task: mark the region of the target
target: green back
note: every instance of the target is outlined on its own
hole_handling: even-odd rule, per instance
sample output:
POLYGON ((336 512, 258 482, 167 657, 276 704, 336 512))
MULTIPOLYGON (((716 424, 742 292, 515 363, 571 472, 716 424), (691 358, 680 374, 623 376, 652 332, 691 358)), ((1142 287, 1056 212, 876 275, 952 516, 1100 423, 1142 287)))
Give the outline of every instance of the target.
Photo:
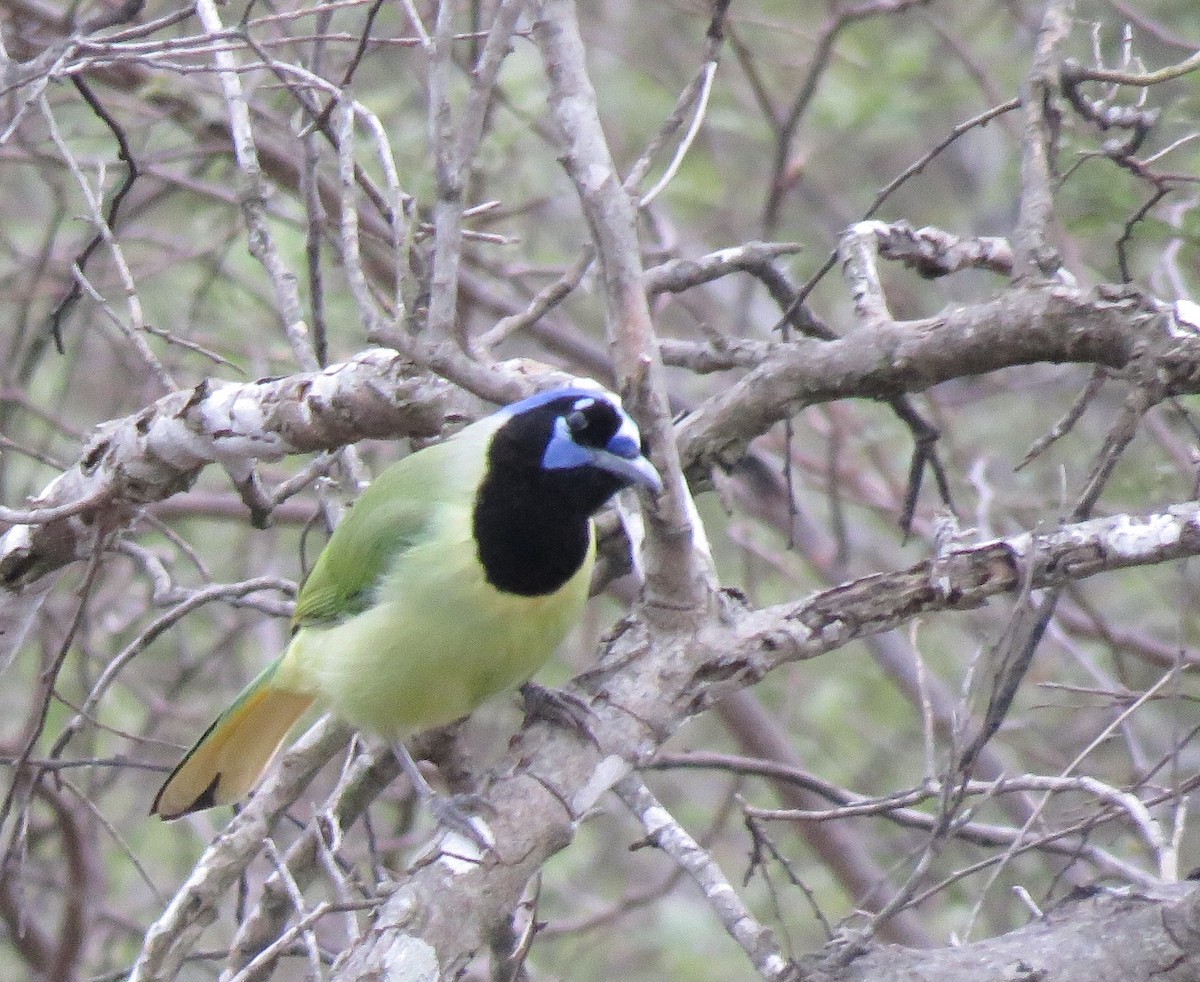
POLYGON ((502 421, 489 417, 471 425, 450 439, 407 456, 381 472, 336 528, 299 593, 293 618, 293 628, 340 622, 371 607, 375 590, 398 556, 426 539, 439 502, 470 502, 482 478, 486 451, 491 435, 502 421))

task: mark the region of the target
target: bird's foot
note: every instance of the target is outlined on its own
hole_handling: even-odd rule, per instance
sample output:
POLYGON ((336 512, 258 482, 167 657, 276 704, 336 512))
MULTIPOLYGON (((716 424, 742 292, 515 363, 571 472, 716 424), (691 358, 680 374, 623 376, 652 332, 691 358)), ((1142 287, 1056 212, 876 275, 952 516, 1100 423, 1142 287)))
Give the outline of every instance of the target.
POLYGON ((549 689, 532 682, 526 682, 519 689, 523 701, 526 724, 537 719, 568 729, 600 750, 600 744, 589 724, 596 717, 587 701, 573 693, 555 689, 549 689))
POLYGON ((467 809, 480 810, 490 807, 481 796, 473 794, 462 794, 450 796, 434 793, 426 802, 438 825, 460 835, 478 847, 484 854, 495 851, 496 841, 484 819, 477 814, 473 814, 467 809))
POLYGON ((479 795, 469 794, 448 796, 437 793, 429 784, 402 742, 393 743, 393 752, 412 784, 417 794, 433 815, 439 826, 457 833, 479 848, 483 854, 495 850, 496 842, 489 828, 482 818, 470 814, 466 808, 482 809, 489 806, 479 795))

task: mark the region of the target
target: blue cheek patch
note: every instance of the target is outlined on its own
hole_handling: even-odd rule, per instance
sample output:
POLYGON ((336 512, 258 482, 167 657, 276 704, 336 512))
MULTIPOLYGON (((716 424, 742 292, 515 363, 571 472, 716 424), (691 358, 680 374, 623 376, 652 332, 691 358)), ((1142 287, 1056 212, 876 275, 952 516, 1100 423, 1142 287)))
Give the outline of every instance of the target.
POLYGON ((607 451, 617 456, 627 459, 635 459, 641 456, 641 448, 637 441, 627 434, 618 432, 608 443, 606 447, 607 451))
POLYGON ((568 469, 585 465, 591 460, 591 453, 574 441, 564 420, 560 418, 555 421, 554 432, 545 450, 541 463, 544 470, 568 469))

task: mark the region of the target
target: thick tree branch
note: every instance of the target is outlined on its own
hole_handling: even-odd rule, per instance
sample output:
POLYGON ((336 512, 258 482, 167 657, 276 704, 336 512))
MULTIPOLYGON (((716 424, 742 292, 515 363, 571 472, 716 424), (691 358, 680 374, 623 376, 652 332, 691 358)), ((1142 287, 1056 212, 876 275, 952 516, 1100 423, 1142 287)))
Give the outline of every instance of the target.
POLYGON ((96 540, 97 527, 113 532, 127 524, 141 505, 159 501, 190 487, 204 466, 219 462, 235 477, 248 474, 256 461, 278 459, 288 454, 333 449, 366 437, 432 436, 475 413, 447 382, 417 370, 393 351, 374 349, 325 370, 251 383, 204 382, 194 388, 169 394, 135 415, 102 425, 73 466, 50 483, 32 503, 32 511, 1 514, 12 525, 0 540, 0 664, 6 663, 23 639, 32 613, 50 585, 49 574, 86 556, 96 540))
POLYGON ((726 694, 757 681, 782 664, 839 649, 856 638, 886 630, 929 612, 975 608, 996 594, 1016 593, 1027 580, 1036 589, 1110 570, 1171 560, 1200 553, 1200 505, 1191 504, 1137 518, 1119 516, 957 549, 905 571, 871 576, 822 592, 802 602, 752 611, 729 599, 721 615, 694 638, 652 641, 642 624, 629 621, 609 644, 599 665, 568 688, 592 705, 594 744, 540 723, 523 730, 488 786, 489 822, 499 842, 497 855, 468 865, 447 855, 415 871, 385 903, 377 926, 349 950, 336 978, 358 978, 362 973, 398 971, 404 953, 420 949, 444 976, 462 969, 483 946, 491 927, 515 908, 528 880, 544 861, 569 841, 575 825, 610 786, 650 757, 683 720, 712 706, 726 694))
MULTIPOLYGON (((980 374, 1022 364, 1078 362, 1122 369, 1143 353, 1170 376, 1172 391, 1196 391, 1200 381, 1190 366, 1200 365, 1200 338, 1169 334, 1169 309, 1135 295, 1054 286, 1011 291, 991 302, 956 308, 931 318, 906 323, 884 319, 830 342, 801 338, 789 343, 739 342, 731 347, 729 365, 756 358, 758 366, 676 425, 685 469, 695 488, 712 466, 732 466, 740 459, 753 436, 810 405, 844 397, 880 398, 904 392, 918 392, 951 378, 980 374)), ((722 363, 722 354, 713 351, 707 358, 712 368, 722 363)), ((690 358, 677 345, 666 351, 690 358)))
POLYGON ((996 982, 1001 979, 1028 982, 1127 982, 1152 979, 1156 982, 1191 982, 1200 970, 1200 889, 1188 882, 1131 894, 1102 892, 1088 899, 1068 902, 1022 928, 994 939, 930 951, 881 946, 842 968, 835 960, 821 955, 803 961, 806 982, 996 982))
POLYGON ((206 381, 191 389, 167 395, 133 416, 101 425, 75 465, 48 485, 33 502, 33 511, 7 516, 14 525, 0 542, 0 581, 12 591, 81 556, 92 533, 78 533, 98 522, 114 527, 123 523, 137 506, 166 498, 191 486, 202 467, 218 461, 235 472, 243 472, 258 460, 277 460, 289 454, 333 449, 367 437, 436 436, 453 423, 470 418, 463 402, 454 400, 452 387, 442 380, 418 371, 394 351, 375 348, 325 370, 248 383, 206 381), (49 521, 40 522, 38 512, 86 502, 83 512, 58 519, 56 511, 48 511, 49 521))

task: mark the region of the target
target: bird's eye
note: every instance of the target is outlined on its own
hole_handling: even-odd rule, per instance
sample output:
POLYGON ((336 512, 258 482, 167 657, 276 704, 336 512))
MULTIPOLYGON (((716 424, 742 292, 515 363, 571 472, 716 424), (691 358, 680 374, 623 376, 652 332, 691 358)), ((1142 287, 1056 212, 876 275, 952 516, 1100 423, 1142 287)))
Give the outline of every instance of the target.
POLYGON ((568 428, 572 433, 581 433, 586 430, 589 424, 588 418, 584 412, 580 410, 574 410, 565 417, 565 421, 568 428))

